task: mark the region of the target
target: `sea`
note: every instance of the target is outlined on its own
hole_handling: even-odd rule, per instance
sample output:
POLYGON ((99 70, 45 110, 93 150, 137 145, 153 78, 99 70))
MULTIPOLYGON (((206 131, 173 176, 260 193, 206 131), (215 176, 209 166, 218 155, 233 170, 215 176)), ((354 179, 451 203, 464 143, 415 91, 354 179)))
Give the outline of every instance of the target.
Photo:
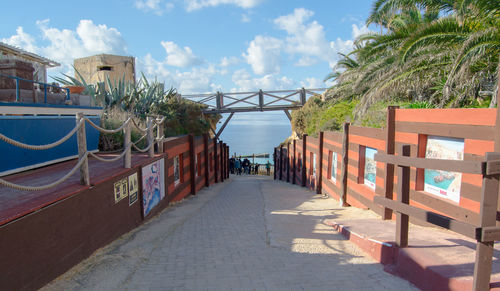
MULTIPOLYGON (((283 112, 275 113, 277 112, 260 112, 256 113, 236 113, 226 126, 219 138, 228 145, 232 156, 248 155, 269 153, 269 158, 255 158, 255 163, 264 164, 269 160, 273 165, 273 157, 274 147, 276 147, 292 134, 291 124, 283 112)), ((225 115, 218 125, 218 131, 223 124, 228 115, 225 115)), ((249 158, 250 162, 253 159, 249 158)))

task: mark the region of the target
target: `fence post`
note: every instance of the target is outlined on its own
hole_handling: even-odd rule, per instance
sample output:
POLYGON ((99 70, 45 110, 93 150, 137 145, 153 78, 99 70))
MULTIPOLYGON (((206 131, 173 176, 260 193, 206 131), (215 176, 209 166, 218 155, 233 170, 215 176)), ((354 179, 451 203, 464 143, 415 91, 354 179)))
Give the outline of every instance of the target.
POLYGON ((291 165, 290 160, 290 142, 288 142, 287 145, 287 151, 286 160, 287 168, 286 166, 287 172, 287 176, 286 181, 289 182, 290 182, 290 163, 291 165))
MULTIPOLYGON (((410 180, 410 167, 406 166, 398 166, 398 183, 397 202, 405 204, 409 204, 410 180)), ((400 212, 396 212, 396 245, 402 248, 409 246, 408 245, 409 216, 400 212)), ((410 145, 402 145, 401 150, 401 155, 408 157, 410 156, 410 145)))
POLYGON ((350 123, 344 123, 343 126, 342 150, 341 176, 341 195, 340 204, 343 206, 350 206, 347 202, 347 195, 348 173, 348 164, 349 158, 348 160, 349 144, 349 129, 350 123))
POLYGON ((278 179, 277 178, 277 149, 275 146, 274 151, 273 157, 274 169, 273 173, 274 175, 274 180, 278 179))
MULTIPOLYGON (((83 122, 77 132, 78 155, 79 161, 83 158, 85 158, 84 156, 87 152, 86 134, 85 127, 85 122, 83 122)), ((80 167, 80 183, 83 185, 90 185, 90 181, 88 163, 88 156, 87 159, 80 167)), ((76 115, 76 125, 80 124, 80 122, 84 120, 84 116, 82 112, 78 112, 76 115)))
MULTIPOLYGON (((480 204, 479 225, 481 227, 495 226, 496 224, 497 209, 499 182, 499 174, 493 175, 483 175, 482 190, 481 200, 480 204)), ((492 267, 492 258, 494 250, 494 241, 478 241, 476 247, 476 255, 474 269, 473 290, 490 290, 490 279, 492 267)), ((486 155, 486 162, 500 159, 500 153, 490 153, 489 151, 486 155)))
POLYGON ((205 186, 208 187, 209 187, 209 157, 208 138, 208 134, 206 133, 204 134, 203 135, 204 148, 204 152, 205 178, 205 186))
POLYGON ((123 130, 124 132, 124 141, 125 153, 123 163, 124 161, 124 168, 131 168, 131 132, 130 119, 131 118, 127 119, 126 124, 123 130))
POLYGON ((213 140, 214 154, 214 169, 215 183, 218 183, 218 160, 217 156, 218 152, 217 147, 217 139, 214 138, 213 140))
POLYGON ((284 160, 283 157, 283 147, 284 146, 280 145, 280 162, 279 160, 280 165, 279 180, 283 180, 283 163, 284 165, 283 160, 284 160))
POLYGON ((316 174, 320 176, 317 177, 317 187, 316 192, 317 194, 321 194, 322 192, 322 187, 323 167, 323 150, 324 136, 324 132, 319 132, 319 149, 318 160, 319 158, 318 167, 319 168, 316 173, 316 174))
POLYGON ((189 134, 188 136, 189 146, 190 166, 190 180, 191 193, 192 195, 196 195, 196 177, 195 173, 196 169, 195 160, 195 155, 194 138, 193 134, 189 134))
POLYGON ((161 122, 163 118, 157 117, 157 119, 156 120, 158 125, 157 130, 157 139, 158 151, 159 153, 163 153, 164 149, 163 139, 164 133, 164 122, 161 122))
POLYGON ((220 150, 220 181, 223 182, 224 180, 224 172, 225 166, 224 161, 224 157, 223 142, 221 141, 219 142, 220 150))
POLYGON ((294 138, 293 143, 293 148, 292 165, 293 170, 292 173, 292 184, 296 184, 296 141, 294 138))
POLYGON ((149 157, 153 157, 154 155, 154 145, 152 145, 154 141, 153 132, 153 124, 152 117, 147 116, 147 134, 148 146, 150 146, 148 153, 149 157))
MULTIPOLYGON (((386 154, 391 154, 392 156, 395 152, 395 116, 396 110, 400 106, 389 106, 387 110, 386 130, 386 154)), ((393 200, 394 172, 394 165, 386 163, 385 182, 385 198, 393 200)), ((388 220, 392 219, 392 209, 383 206, 382 211, 382 220, 388 220)))
POLYGON ((302 172, 302 187, 305 187, 306 185, 306 179, 307 175, 306 170, 307 169, 306 164, 307 158, 306 160, 307 140, 307 134, 303 134, 303 146, 302 144, 303 149, 302 154, 303 152, 302 163, 302 169, 301 174, 302 172))

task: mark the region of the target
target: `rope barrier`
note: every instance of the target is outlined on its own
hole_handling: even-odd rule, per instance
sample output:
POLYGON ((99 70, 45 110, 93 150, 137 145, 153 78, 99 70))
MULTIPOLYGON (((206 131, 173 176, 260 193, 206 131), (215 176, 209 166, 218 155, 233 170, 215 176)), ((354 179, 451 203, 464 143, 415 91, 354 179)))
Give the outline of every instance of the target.
POLYGON ((136 144, 138 143, 147 136, 147 134, 144 135, 139 139, 135 142, 133 143, 136 144))
POLYGON ((100 157, 94 153, 93 152, 89 152, 90 155, 94 158, 102 162, 113 162, 118 160, 123 157, 130 148, 131 148, 132 144, 131 143, 128 147, 124 148, 122 153, 118 156, 110 159, 107 159, 100 157))
POLYGON ((85 119, 90 125, 96 129, 101 132, 110 134, 118 132, 122 130, 127 124, 131 118, 127 119, 119 128, 110 130, 111 129, 106 129, 99 126, 86 117, 84 117, 84 121, 85 119))
POLYGON ((71 171, 64 176, 58 180, 49 184, 45 185, 37 186, 26 186, 17 184, 7 181, 3 179, 0 179, 0 185, 2 185, 11 188, 23 191, 38 191, 48 189, 56 186, 65 181, 77 171, 80 167, 83 163, 83 162, 87 160, 89 152, 86 152, 84 155, 73 168, 71 171))
POLYGON ((132 143, 132 146, 138 151, 143 153, 148 151, 150 148, 150 147, 154 145, 154 143, 149 144, 145 149, 141 149, 136 146, 135 143, 132 143))
POLYGON ((142 132, 146 132, 147 130, 147 128, 141 128, 132 117, 131 119, 133 124, 138 130, 142 132))
POLYGON ((80 123, 76 126, 67 134, 64 137, 57 141, 50 144, 42 145, 31 145, 23 143, 20 142, 12 139, 2 134, 0 134, 0 140, 2 140, 10 144, 24 149, 33 150, 44 150, 52 148, 57 146, 61 144, 67 140, 82 126, 83 122, 84 121, 80 121, 80 123))

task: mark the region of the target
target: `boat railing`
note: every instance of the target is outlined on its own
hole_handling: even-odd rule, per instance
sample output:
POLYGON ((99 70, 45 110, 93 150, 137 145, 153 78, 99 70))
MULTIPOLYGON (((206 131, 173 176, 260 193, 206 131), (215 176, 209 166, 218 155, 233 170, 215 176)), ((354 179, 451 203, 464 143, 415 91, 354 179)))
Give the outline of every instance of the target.
POLYGON ((158 154, 163 152, 164 130, 164 126, 165 118, 161 116, 155 117, 147 117, 147 124, 146 128, 142 128, 130 117, 120 126, 115 129, 108 129, 101 127, 93 122, 82 113, 76 113, 76 126, 62 138, 52 143, 43 145, 34 145, 26 144, 8 137, 0 133, 0 140, 17 147, 29 150, 45 150, 56 147, 69 139, 76 133, 77 135, 78 157, 78 162, 67 174, 55 181, 45 185, 29 186, 16 184, 0 178, 0 185, 11 188, 23 191, 38 191, 48 189, 56 186, 67 180, 79 169, 80 171, 80 184, 90 186, 90 179, 88 163, 88 157, 90 156, 102 162, 113 162, 123 158, 123 168, 131 168, 131 148, 133 147, 139 152, 143 153, 148 152, 149 157, 153 157, 155 153, 155 149, 154 145, 156 142, 158 154), (87 145, 85 127, 86 122, 100 132, 106 134, 111 134, 123 131, 124 135, 124 146, 119 155, 112 158, 104 158, 95 154, 95 153, 87 150, 87 145), (131 140, 131 134, 132 126, 134 126, 140 131, 145 134, 133 143, 131 140), (148 145, 144 148, 139 148, 139 144, 145 137, 148 145), (156 136, 153 134, 156 128, 156 136))
POLYGON ((44 103, 47 103, 47 89, 50 88, 55 88, 59 90, 63 90, 66 91, 66 101, 70 100, 70 92, 69 88, 60 87, 59 85, 52 84, 40 82, 23 78, 0 73, 0 77, 4 77, 12 79, 16 80, 15 81, 16 86, 15 90, 16 94, 16 98, 15 102, 20 102, 21 100, 21 88, 20 83, 21 81, 25 82, 29 82, 35 84, 41 85, 43 86, 44 94, 44 103))

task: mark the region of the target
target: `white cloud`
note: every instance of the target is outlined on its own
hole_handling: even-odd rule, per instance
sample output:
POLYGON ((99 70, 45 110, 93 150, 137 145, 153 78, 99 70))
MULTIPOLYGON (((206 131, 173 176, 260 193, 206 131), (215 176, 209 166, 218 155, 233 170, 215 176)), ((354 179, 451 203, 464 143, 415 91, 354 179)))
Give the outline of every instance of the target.
POLYGON ((227 4, 235 5, 242 8, 247 9, 252 8, 258 5, 262 0, 185 0, 185 1, 187 5, 187 11, 192 11, 208 7, 215 7, 220 5, 227 4))
POLYGON ((309 89, 319 88, 323 88, 325 87, 325 83, 322 80, 312 77, 308 78, 306 78, 306 80, 300 82, 302 87, 309 89))
POLYGON ((245 23, 249 23, 251 20, 250 16, 247 14, 242 14, 241 17, 241 22, 245 23))
POLYGON ((202 60, 194 55, 190 47, 186 47, 182 48, 173 42, 169 41, 162 41, 161 44, 164 48, 167 54, 166 59, 166 63, 169 65, 179 67, 185 67, 202 64, 202 60))
POLYGON ((152 12, 156 14, 161 16, 164 12, 168 12, 174 8, 174 4, 170 2, 164 3, 164 0, 136 0, 134 4, 135 7, 140 10, 146 12, 152 12))
MULTIPOLYGON (((309 20, 313 17, 314 12, 303 8, 296 8, 293 13, 276 18, 274 21, 278 28, 287 32, 287 36, 285 40, 285 51, 292 55, 296 54, 301 56, 299 60, 294 64, 297 66, 307 66, 316 64, 318 59, 328 62, 331 67, 337 62, 339 52, 346 53, 352 50, 353 46, 353 40, 343 40, 338 38, 334 41, 329 41, 326 39, 324 27, 316 21, 309 20)), ((352 37, 355 38, 359 35, 370 31, 366 26, 360 26, 352 24, 352 37)))
POLYGON ((361 25, 359 28, 356 24, 352 24, 352 38, 355 39, 359 36, 366 33, 373 32, 365 25, 361 25))
POLYGON ((194 68, 189 71, 169 70, 167 60, 160 61, 156 60, 148 53, 144 58, 139 58, 137 64, 137 71, 144 73, 148 79, 156 78, 160 81, 165 82, 166 88, 171 86, 175 88, 182 94, 211 92, 216 91, 219 86, 214 83, 214 78, 218 72, 217 71, 214 65, 210 64, 202 68, 194 68))
POLYGON ((9 38, 5 38, 1 39, 1 41, 10 45, 21 48, 29 52, 37 53, 39 49, 36 47, 35 43, 35 39, 29 34, 24 32, 23 28, 19 26, 16 30, 16 35, 14 35, 9 38))
POLYGON ((232 81, 238 87, 230 89, 232 92, 236 92, 255 91, 259 89, 268 90, 275 90, 290 89, 295 86, 295 81, 285 76, 280 76, 273 74, 269 74, 259 78, 255 78, 250 75, 245 69, 241 69, 234 72, 232 76, 232 81))
POLYGON ((16 34, 2 41, 19 47, 23 49, 43 56, 61 63, 63 68, 50 69, 53 71, 62 71, 68 73, 73 74, 72 65, 74 59, 102 53, 117 54, 127 54, 127 46, 120 32, 116 29, 101 24, 96 25, 90 20, 80 20, 76 30, 54 28, 49 26, 49 20, 42 21, 37 21, 37 25, 41 32, 46 45, 37 45, 35 38, 23 31, 22 27, 18 27, 16 34))
POLYGON ((221 59, 220 66, 222 67, 226 67, 234 65, 239 64, 241 60, 237 57, 233 56, 229 57, 224 57, 221 59))
POLYGON ((318 59, 314 57, 308 56, 304 56, 302 57, 293 65, 301 67, 310 66, 314 65, 318 63, 318 59))
POLYGON ((275 73, 279 73, 281 65, 281 52, 283 45, 283 41, 276 38, 258 35, 251 41, 249 46, 247 49, 247 54, 243 54, 243 56, 256 74, 262 75, 275 73))

